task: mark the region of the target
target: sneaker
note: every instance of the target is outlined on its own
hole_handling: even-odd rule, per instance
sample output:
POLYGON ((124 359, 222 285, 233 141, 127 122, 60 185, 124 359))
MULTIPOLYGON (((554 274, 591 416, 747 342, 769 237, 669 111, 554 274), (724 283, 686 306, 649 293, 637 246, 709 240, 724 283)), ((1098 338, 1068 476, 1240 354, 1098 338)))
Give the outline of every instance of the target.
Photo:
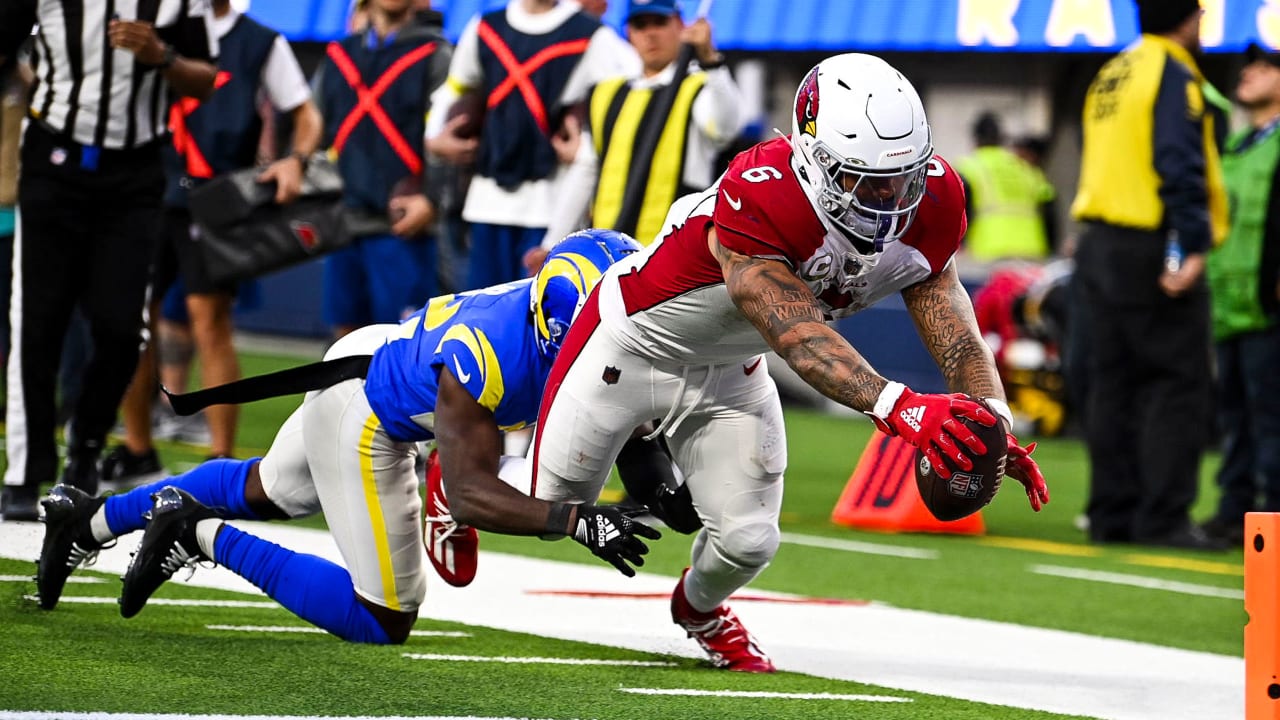
POLYGON ((152 437, 161 440, 176 440, 181 430, 182 418, 176 414, 166 402, 157 401, 153 406, 152 415, 152 437))
POLYGON ((100 469, 102 480, 107 482, 134 485, 156 480, 165 474, 154 447, 141 454, 134 454, 123 443, 113 447, 102 459, 100 469))
POLYGON ((684 581, 690 569, 686 568, 672 595, 671 609, 673 621, 685 629, 689 637, 695 639, 709 655, 712 663, 716 667, 740 672, 763 673, 776 672, 773 663, 761 649, 733 611, 726 605, 722 604, 712 611, 704 613, 693 608, 687 601, 684 591, 684 581))
POLYGON ((6 487, 0 497, 0 513, 6 521, 24 521, 33 522, 39 520, 38 509, 38 492, 36 487, 20 486, 6 487))
POLYGON ((219 518, 214 511, 201 504, 186 492, 168 485, 152 495, 153 508, 147 515, 148 523, 139 546, 124 576, 120 605, 121 615, 126 618, 136 615, 144 606, 153 593, 180 568, 187 567, 193 569, 198 562, 212 560, 201 551, 196 536, 196 526, 200 520, 219 518))
POLYGON ((456 523, 452 519, 443 489, 442 476, 437 454, 434 450, 429 456, 426 465, 426 498, 427 508, 424 520, 424 545, 431 563, 440 577, 454 587, 465 587, 474 580, 478 565, 478 533, 474 528, 456 523))
POLYGON ((193 445, 208 446, 212 440, 207 418, 203 411, 193 415, 178 417, 176 432, 174 439, 178 441, 193 445))
MULTIPOLYGON (((1226 539, 1208 536, 1199 526, 1188 524, 1180 529, 1162 536, 1149 537, 1138 540, 1138 544, 1188 550, 1215 551, 1223 551, 1232 549, 1232 545, 1228 543, 1226 539)), ((1244 538, 1241 537, 1241 546, 1244 538)))
POLYGON ((1239 547, 1243 545, 1245 532, 1243 519, 1232 521, 1227 521, 1215 516, 1199 526, 1203 534, 1212 539, 1218 540, 1232 547, 1239 547))
POLYGON ((90 529, 90 521, 106 499, 92 497, 70 485, 57 484, 40 503, 45 509, 45 534, 37 566, 36 581, 40 608, 51 611, 57 604, 69 576, 77 566, 93 564, 104 545, 95 539, 90 529))
POLYGON ((167 403, 157 402, 153 408, 152 419, 152 438, 208 446, 211 441, 211 435, 206 414, 202 411, 189 416, 178 416, 167 403))
POLYGON ((74 486, 88 495, 92 496, 97 494, 101 475, 99 463, 99 457, 101 453, 101 445, 86 443, 78 447, 68 448, 66 464, 58 483, 74 486))

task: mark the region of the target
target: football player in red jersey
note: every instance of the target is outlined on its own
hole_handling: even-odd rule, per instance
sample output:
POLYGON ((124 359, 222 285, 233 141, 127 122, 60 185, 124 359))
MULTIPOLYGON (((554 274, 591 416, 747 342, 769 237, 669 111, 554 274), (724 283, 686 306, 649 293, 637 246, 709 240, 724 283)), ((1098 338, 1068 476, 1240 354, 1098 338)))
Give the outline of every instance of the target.
POLYGON ((717 666, 739 671, 770 672, 775 668, 724 601, 761 571, 777 552, 786 443, 778 394, 768 372, 756 372, 766 350, 773 349, 810 385, 837 402, 867 413, 883 432, 904 437, 949 476, 943 457, 962 469, 987 450, 959 417, 990 425, 1001 421, 1007 434, 1008 474, 1023 483, 1033 510, 1050 499, 1035 461, 1008 431, 1011 419, 994 361, 978 331, 969 297, 958 280, 953 260, 966 227, 961 179, 933 149, 922 103, 912 85, 888 63, 869 55, 847 54, 826 59, 811 70, 797 91, 791 136, 765 141, 738 155, 715 186, 675 202, 657 242, 614 266, 593 292, 562 348, 543 395, 535 456, 534 494, 543 499, 589 503, 596 498, 621 447, 636 426, 655 417, 687 482, 704 527, 695 540, 691 564, 672 593, 672 618, 703 646, 717 666), (881 376, 827 321, 862 309, 898 291, 954 394, 921 394, 881 376))

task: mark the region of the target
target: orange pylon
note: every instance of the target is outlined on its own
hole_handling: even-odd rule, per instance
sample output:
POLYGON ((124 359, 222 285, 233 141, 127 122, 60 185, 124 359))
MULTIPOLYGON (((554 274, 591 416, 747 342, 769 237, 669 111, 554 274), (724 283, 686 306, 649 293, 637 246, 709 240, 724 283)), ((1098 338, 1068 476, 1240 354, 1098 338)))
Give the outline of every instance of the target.
POLYGON ((918 492, 914 474, 915 448, 900 438, 874 432, 831 514, 833 522, 847 527, 892 532, 921 532, 978 535, 984 534, 985 526, 980 511, 957 521, 945 522, 934 517, 924 504, 918 492))

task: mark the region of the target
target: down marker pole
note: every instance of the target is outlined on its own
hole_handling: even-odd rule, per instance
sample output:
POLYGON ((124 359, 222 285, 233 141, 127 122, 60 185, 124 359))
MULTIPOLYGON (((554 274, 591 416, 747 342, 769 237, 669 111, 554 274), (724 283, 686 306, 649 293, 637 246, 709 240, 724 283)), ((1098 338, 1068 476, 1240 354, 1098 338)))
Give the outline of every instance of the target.
POLYGON ((1245 520, 1245 609, 1248 615, 1244 647, 1245 664, 1246 720, 1280 720, 1280 513, 1247 513, 1245 520))

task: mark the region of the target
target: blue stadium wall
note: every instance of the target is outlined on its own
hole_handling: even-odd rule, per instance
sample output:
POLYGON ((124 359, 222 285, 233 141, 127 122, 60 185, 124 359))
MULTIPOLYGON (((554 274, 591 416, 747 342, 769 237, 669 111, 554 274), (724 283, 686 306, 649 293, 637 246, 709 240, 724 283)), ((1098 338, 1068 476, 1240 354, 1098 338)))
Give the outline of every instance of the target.
MULTIPOLYGON (((837 0, 713 0, 709 15, 722 48, 737 51, 824 51, 858 49, 885 51, 948 51, 1097 52, 1118 50, 1137 36, 1136 14, 1132 0, 837 0)), ((1208 51, 1238 51, 1254 39, 1274 47, 1280 44, 1280 3, 1275 0, 1204 0, 1203 43, 1208 51)), ((291 40, 326 41, 341 37, 351 0, 249 0, 249 13, 285 33, 291 40)), ((454 39, 474 13, 503 6, 506 0, 436 0, 434 6, 445 14, 446 34, 454 39)), ((611 0, 604 20, 620 28, 627 0, 611 0)), ((688 0, 682 5, 686 16, 695 15, 699 2, 688 0)))

